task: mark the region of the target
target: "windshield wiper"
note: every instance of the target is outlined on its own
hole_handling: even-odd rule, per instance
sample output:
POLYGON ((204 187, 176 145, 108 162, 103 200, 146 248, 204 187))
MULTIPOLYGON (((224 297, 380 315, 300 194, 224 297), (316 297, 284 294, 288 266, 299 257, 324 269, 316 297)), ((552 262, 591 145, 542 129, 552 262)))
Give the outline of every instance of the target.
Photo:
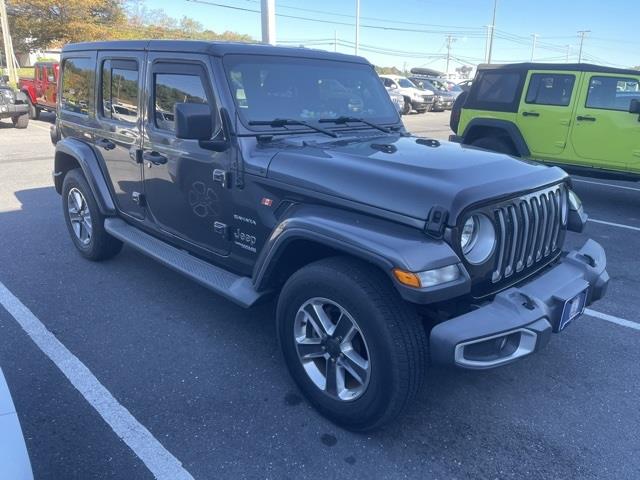
POLYGON ((355 117, 341 116, 342 117, 321 119, 320 118, 319 123, 327 123, 344 124, 353 122, 357 122, 362 123, 385 133, 392 133, 388 128, 378 125, 367 120, 362 118, 355 117))
POLYGON ((292 119, 272 119, 274 120, 260 121, 250 121, 249 124, 251 126, 261 126, 282 127, 294 125, 304 126, 308 128, 332 137, 337 138, 338 136, 335 132, 313 125, 305 121, 298 120, 292 119))

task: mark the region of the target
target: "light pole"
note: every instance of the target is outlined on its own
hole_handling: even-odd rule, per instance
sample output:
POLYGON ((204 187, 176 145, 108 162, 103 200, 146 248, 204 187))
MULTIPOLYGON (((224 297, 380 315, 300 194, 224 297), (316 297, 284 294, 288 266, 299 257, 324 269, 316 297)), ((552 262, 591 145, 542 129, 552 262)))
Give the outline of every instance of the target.
POLYGON ((497 6, 498 0, 494 0, 493 13, 492 18, 492 22, 490 26, 487 58, 487 63, 491 63, 494 36, 496 19, 497 6))
POLYGON ((537 40, 538 35, 534 33, 533 35, 532 33, 532 45, 531 56, 530 61, 533 62, 534 58, 537 40))
POLYGON ((581 63, 582 59, 583 49, 583 45, 585 38, 585 37, 589 32, 590 34, 590 30, 585 30, 581 31, 577 31, 580 36, 580 41, 578 59, 578 63, 581 63))
POLYGON ((261 16, 262 38, 263 43, 274 45, 276 44, 276 34, 275 11, 275 0, 261 0, 261 16))
POLYGON ((360 0, 356 0, 356 14, 355 35, 355 55, 359 55, 359 41, 360 19, 360 0))

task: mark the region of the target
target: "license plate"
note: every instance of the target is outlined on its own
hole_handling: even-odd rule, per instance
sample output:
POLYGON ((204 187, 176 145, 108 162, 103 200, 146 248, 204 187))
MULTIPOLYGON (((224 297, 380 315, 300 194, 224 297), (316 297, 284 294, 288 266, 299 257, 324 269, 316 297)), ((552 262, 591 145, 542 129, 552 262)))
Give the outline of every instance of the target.
POLYGON ((587 296, 587 290, 585 289, 577 295, 572 298, 565 303, 562 314, 560 322, 558 331, 562 331, 568 324, 576 318, 583 314, 585 307, 587 296))

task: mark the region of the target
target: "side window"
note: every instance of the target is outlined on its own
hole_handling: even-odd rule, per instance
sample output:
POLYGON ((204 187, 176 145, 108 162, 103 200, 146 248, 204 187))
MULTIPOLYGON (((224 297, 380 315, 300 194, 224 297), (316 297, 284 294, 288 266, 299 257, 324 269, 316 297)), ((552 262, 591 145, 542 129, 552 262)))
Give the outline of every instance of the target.
POLYGON ((100 114, 102 117, 134 125, 138 117, 138 69, 137 62, 130 60, 105 60, 102 65, 101 82, 101 99, 100 114))
POLYGON ((542 74, 532 74, 530 80, 525 102, 529 104, 547 105, 554 106, 568 106, 570 103, 575 81, 575 75, 547 73, 542 74))
POLYGON ((55 82, 54 68, 56 68, 53 66, 51 66, 47 68, 47 80, 50 84, 51 83, 55 82))
POLYGON ((640 99, 640 88, 638 79, 631 78, 617 77, 593 76, 590 80, 586 103, 586 108, 603 109, 621 111, 628 111, 632 99, 640 99))
POLYGON ((174 122, 174 107, 176 103, 196 103, 207 104, 209 103, 202 77, 196 74, 154 73, 154 109, 153 113, 155 126, 160 129, 171 131, 175 131, 174 122))
POLYGON ((477 99, 483 102, 487 102, 505 104, 511 104, 515 100, 521 75, 515 73, 485 72, 481 78, 477 90, 477 99))
POLYGON ((92 96, 92 74, 94 70, 94 63, 92 59, 88 58, 68 58, 64 60, 62 74, 61 105, 61 109, 70 112, 88 115, 92 96))

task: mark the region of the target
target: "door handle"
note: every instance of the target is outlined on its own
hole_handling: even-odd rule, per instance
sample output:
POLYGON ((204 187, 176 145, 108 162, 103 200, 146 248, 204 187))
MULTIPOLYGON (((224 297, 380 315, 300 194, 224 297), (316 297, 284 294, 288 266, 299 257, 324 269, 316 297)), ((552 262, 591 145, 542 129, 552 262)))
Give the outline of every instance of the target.
POLYGON ((103 138, 97 142, 98 146, 108 151, 116 148, 116 144, 109 140, 110 139, 103 138))
POLYGON ((530 116, 533 117, 538 117, 541 115, 537 112, 533 112, 526 111, 522 112, 522 115, 526 117, 530 116))
POLYGON ((596 120, 596 118, 591 116, 584 116, 580 115, 576 117, 577 122, 578 121, 584 121, 595 122, 596 120))
POLYGON ((162 165, 167 163, 167 157, 166 157, 155 151, 148 152, 148 151, 143 153, 142 157, 144 161, 147 161, 155 165, 162 165))

